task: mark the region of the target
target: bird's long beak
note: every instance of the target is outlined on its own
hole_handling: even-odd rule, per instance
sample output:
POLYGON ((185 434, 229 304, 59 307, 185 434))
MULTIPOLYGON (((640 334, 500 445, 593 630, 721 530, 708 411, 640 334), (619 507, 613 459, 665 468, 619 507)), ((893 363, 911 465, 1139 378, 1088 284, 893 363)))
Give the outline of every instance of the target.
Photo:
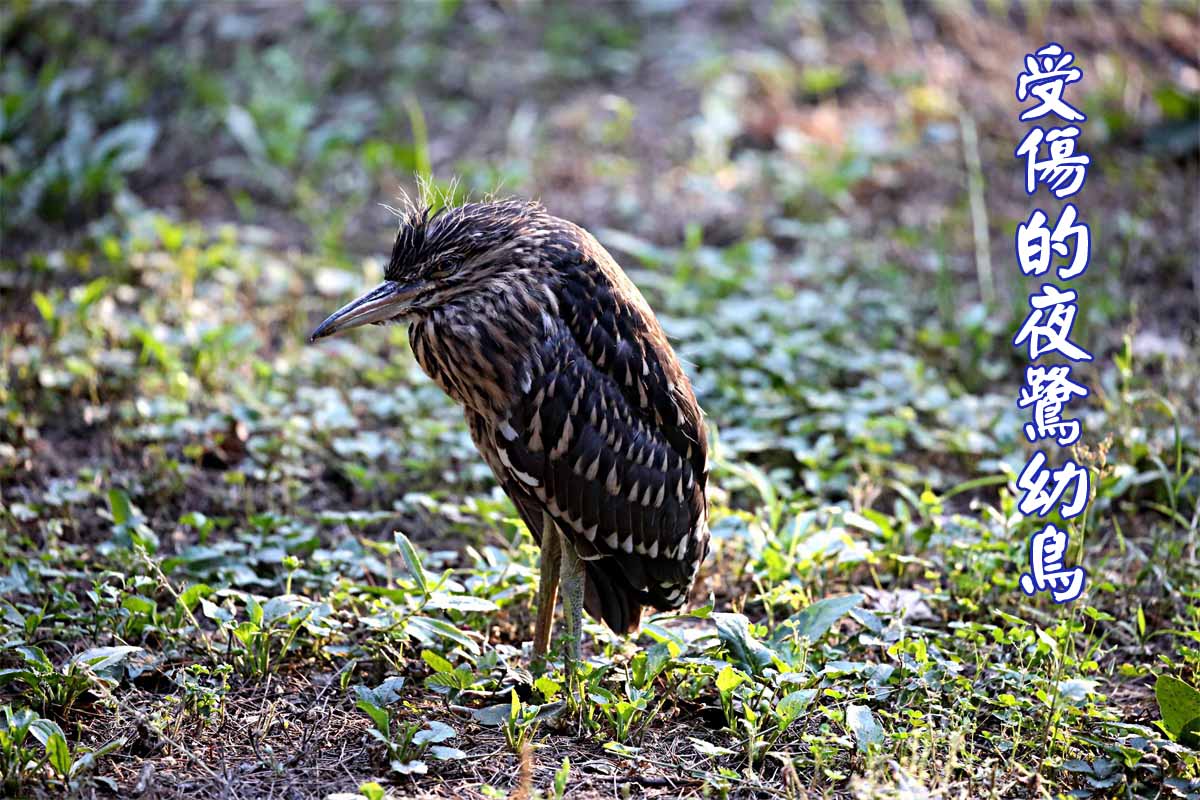
POLYGON ((394 281, 384 281, 380 285, 336 311, 323 321, 309 336, 309 343, 342 331, 367 324, 381 322, 403 315, 408 311, 410 302, 420 288, 420 284, 411 284, 394 281))

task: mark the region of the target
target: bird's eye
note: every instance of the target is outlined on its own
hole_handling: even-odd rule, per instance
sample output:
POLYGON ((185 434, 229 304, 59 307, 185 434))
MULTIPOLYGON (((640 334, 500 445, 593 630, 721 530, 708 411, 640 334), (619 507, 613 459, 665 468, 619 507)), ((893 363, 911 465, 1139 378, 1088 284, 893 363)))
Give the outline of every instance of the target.
POLYGON ((429 272, 429 277, 437 279, 445 278, 451 276, 458 270, 459 264, 457 260, 442 260, 431 265, 429 272))

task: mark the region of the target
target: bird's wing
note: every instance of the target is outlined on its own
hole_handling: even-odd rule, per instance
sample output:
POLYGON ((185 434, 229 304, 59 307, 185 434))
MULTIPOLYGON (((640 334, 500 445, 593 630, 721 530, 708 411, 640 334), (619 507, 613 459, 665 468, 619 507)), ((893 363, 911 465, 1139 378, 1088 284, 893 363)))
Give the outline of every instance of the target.
MULTIPOLYGON (((534 502, 548 512, 574 543, 594 582, 611 584, 605 589, 629 595, 626 601, 665 609, 679 607, 685 600, 707 542, 703 488, 691 463, 674 449, 665 435, 634 409, 612 378, 585 355, 562 319, 547 316, 545 337, 536 344, 530 363, 528 388, 493 431, 499 479, 521 507, 534 502)), ((609 617, 589 607, 594 616, 609 617)))
POLYGON ((516 507, 519 514, 536 543, 542 546, 543 522, 543 508, 538 498, 522 488, 509 472, 499 457, 494 434, 486 418, 482 415, 467 409, 466 416, 469 431, 476 447, 516 507))

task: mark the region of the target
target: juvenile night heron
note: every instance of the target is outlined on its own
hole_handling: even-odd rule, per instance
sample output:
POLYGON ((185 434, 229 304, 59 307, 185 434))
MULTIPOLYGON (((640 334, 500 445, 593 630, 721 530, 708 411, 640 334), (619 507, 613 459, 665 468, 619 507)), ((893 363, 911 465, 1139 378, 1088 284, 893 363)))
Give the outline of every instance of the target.
POLYGON ((533 652, 541 658, 548 650, 558 583, 562 583, 569 678, 580 658, 582 609, 620 634, 637 630, 644 606, 668 611, 685 603, 708 545, 706 485, 708 470, 705 425, 691 386, 649 305, 612 257, 585 229, 551 215, 537 202, 507 200, 466 204, 436 212, 411 207, 404 213, 382 284, 332 314, 311 333, 310 342, 366 323, 409 322, 409 342, 422 369, 464 409, 473 441, 541 546, 541 573, 533 652))

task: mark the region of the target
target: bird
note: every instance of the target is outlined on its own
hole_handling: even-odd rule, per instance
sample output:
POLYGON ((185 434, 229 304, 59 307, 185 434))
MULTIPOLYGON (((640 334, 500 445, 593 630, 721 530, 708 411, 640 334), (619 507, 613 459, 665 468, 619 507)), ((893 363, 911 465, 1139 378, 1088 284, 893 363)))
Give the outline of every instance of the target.
POLYGON ((532 654, 543 659, 549 652, 556 600, 561 585, 564 619, 563 654, 569 682, 581 658, 583 610, 619 635, 637 631, 645 608, 676 611, 687 601, 709 545, 707 487, 709 464, 706 425, 690 381, 646 299, 606 249, 585 228, 550 214, 539 201, 508 198, 440 205, 408 202, 403 210, 382 283, 331 314, 310 333, 310 342, 368 324, 408 323, 408 341, 419 367, 463 410, 472 440, 540 547, 540 573, 532 654))

